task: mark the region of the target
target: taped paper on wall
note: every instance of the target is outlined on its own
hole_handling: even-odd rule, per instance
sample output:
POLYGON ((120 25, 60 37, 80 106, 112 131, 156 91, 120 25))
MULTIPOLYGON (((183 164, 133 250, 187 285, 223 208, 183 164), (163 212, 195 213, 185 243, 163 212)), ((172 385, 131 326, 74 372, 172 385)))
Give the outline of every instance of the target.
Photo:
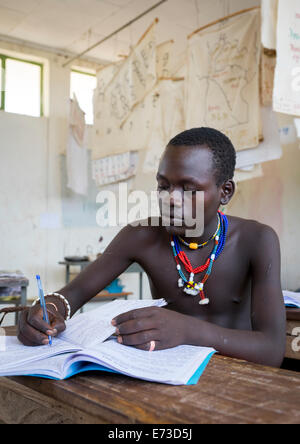
POLYGON ((258 164, 278 159, 280 159, 282 155, 282 150, 279 130, 276 117, 276 113, 274 113, 271 107, 263 107, 262 110, 262 118, 264 135, 264 139, 257 148, 250 149, 244 150, 237 152, 237 157, 236 168, 241 168, 249 166, 249 165, 258 164))
POLYGON ((299 0, 288 0, 288 6, 286 0, 279 0, 277 35, 277 63, 275 73, 273 107, 275 111, 282 113, 300 116, 300 4, 299 0))
POLYGON ((262 24, 262 38, 261 36, 262 41, 262 45, 266 48, 274 50, 276 49, 276 35, 277 27, 278 5, 278 0, 262 0, 261 4, 262 24))
POLYGON ((261 45, 260 38, 260 10, 258 8, 205 27, 192 35, 189 40, 188 53, 188 72, 186 89, 187 93, 186 106, 186 128, 205 126, 215 128, 225 133, 232 141, 237 150, 255 147, 259 144, 260 131, 259 74, 260 52, 261 45))
POLYGON ((137 152, 130 152, 122 154, 108 157, 92 161, 92 176, 98 186, 101 186, 118 182, 126 180, 135 175, 137 170, 138 163, 139 157, 137 152))
POLYGON ((118 65, 99 73, 103 81, 99 89, 97 89, 95 96, 95 117, 93 144, 93 158, 97 159, 111 155, 123 153, 131 149, 127 132, 123 130, 123 126, 128 120, 134 110, 138 105, 153 88, 157 80, 156 40, 155 35, 156 26, 155 22, 147 31, 128 57, 118 65), (113 78, 107 83, 107 79, 112 72, 113 78))
POLYGON ((85 122, 85 114, 81 109, 79 105, 75 93, 72 100, 71 98, 70 101, 70 125, 73 135, 77 142, 79 146, 83 146, 85 138, 86 123, 85 122))
POLYGON ((67 155, 66 159, 67 165, 67 187, 76 193, 82 195, 86 195, 88 186, 88 153, 87 149, 80 146, 74 136, 72 131, 70 129, 67 150, 67 155))

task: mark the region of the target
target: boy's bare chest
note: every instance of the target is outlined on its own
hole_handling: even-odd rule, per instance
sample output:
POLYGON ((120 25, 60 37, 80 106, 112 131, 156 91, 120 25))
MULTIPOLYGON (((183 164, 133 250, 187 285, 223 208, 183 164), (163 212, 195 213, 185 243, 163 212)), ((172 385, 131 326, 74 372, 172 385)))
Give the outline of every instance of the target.
MULTIPOLYGON (((231 327, 233 317, 239 316, 239 322, 249 327, 250 315, 250 291, 251 285, 249 261, 246 254, 238 250, 235 245, 228 243, 214 265, 210 276, 204 287, 205 296, 209 298, 210 302, 208 306, 199 305, 200 295, 193 296, 186 293, 178 285, 178 280, 180 276, 176 267, 176 263, 171 246, 166 245, 160 246, 157 250, 145 255, 143 266, 147 273, 153 298, 166 298, 170 308, 183 313, 231 327)), ((203 265, 209 256, 211 248, 207 248, 196 252, 185 251, 193 268, 203 265)), ((194 281, 201 282, 204 277, 205 272, 195 275, 194 281)), ((188 279, 189 274, 181 263, 183 272, 188 279)))

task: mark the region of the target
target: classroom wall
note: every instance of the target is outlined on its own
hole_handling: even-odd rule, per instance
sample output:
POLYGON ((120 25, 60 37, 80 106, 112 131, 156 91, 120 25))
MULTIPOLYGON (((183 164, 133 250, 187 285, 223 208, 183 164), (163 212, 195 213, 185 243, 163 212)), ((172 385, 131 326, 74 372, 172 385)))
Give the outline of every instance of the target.
POLYGON ((299 229, 300 207, 300 139, 296 140, 295 134, 293 130, 293 117, 286 115, 278 114, 277 117, 279 127, 289 129, 289 134, 286 140, 291 142, 283 145, 283 155, 281 159, 263 164, 263 177, 258 178, 238 184, 236 195, 234 197, 228 207, 228 214, 253 219, 271 226, 277 233, 280 239, 282 256, 282 287, 285 289, 295 290, 300 289, 300 271, 299 262, 300 240, 298 233, 299 229))
MULTIPOLYGON (((61 181, 60 172, 60 154, 65 151, 67 140, 67 129, 70 68, 62 68, 64 57, 24 48, 18 45, 0 42, 0 48, 30 54, 44 58, 48 61, 48 74, 49 90, 47 116, 42 118, 35 118, 0 112, 0 220, 1 228, 0 269, 21 269, 30 280, 28 294, 29 298, 36 298, 36 286, 34 277, 37 272, 42 275, 46 291, 58 290, 64 283, 64 267, 57 264, 66 255, 86 255, 88 246, 92 247, 94 253, 99 251, 98 239, 100 234, 104 237, 104 248, 117 233, 119 228, 104 229, 97 227, 65 228, 62 224, 61 181)), ((282 279, 284 288, 295 289, 300 287, 300 272, 296 262, 300 245, 297 235, 297 229, 300 212, 298 189, 300 184, 299 165, 300 151, 296 143, 284 147, 284 154, 281 160, 263 165, 264 177, 247 182, 241 183, 238 187, 236 196, 228 208, 230 214, 251 218, 270 224, 279 234, 282 247, 282 279)), ((257 5, 257 0, 231 1, 220 2, 218 10, 211 11, 210 19, 217 18, 240 9, 257 5)), ((122 278, 126 290, 134 292, 134 298, 138 293, 138 281, 135 275, 127 275, 122 278)), ((153 176, 139 176, 136 182, 137 187, 152 189, 155 184, 153 176)), ((145 297, 150 297, 149 288, 145 280, 145 297)), ((206 16, 210 5, 205 1, 206 16)), ((287 118, 283 117, 283 125, 287 118)), ((203 25, 200 18, 199 25, 203 25)))
MULTIPOLYGON (((70 70, 62 67, 65 58, 1 42, 0 49, 13 51, 19 54, 29 54, 46 59, 48 63, 48 91, 46 117, 36 118, 0 111, 0 220, 1 228, 0 269, 11 270, 20 269, 30 281, 28 298, 36 298, 35 274, 41 274, 46 291, 55 291, 62 287, 65 281, 65 269, 57 264, 66 255, 86 255, 88 246, 92 248, 94 254, 99 253, 98 239, 101 233, 104 238, 103 246, 107 245, 118 229, 107 229, 105 233, 98 227, 66 228, 62 225, 61 178, 60 154, 66 150, 68 113, 70 70)), ((90 69, 92 64, 86 64, 90 69)))

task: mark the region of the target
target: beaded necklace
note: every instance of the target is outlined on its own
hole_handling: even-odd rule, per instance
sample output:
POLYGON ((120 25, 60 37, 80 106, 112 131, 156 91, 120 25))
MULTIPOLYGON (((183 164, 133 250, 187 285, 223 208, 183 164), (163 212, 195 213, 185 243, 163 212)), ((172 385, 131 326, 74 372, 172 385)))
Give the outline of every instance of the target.
POLYGON ((213 265, 222 252, 225 246, 228 229, 228 219, 223 213, 219 212, 220 220, 220 226, 216 236, 213 249, 205 264, 194 269, 186 255, 181 249, 177 236, 171 236, 171 245, 179 274, 178 287, 183 289, 184 292, 193 296, 200 294, 200 298, 199 305, 205 305, 209 304, 209 299, 205 297, 204 290, 204 286, 212 272, 213 265), (195 275, 203 272, 206 271, 206 272, 201 282, 197 283, 194 280, 195 275), (190 274, 188 279, 183 272, 180 262, 182 263, 185 269, 190 274))
POLYGON ((195 243, 189 243, 184 240, 181 236, 178 236, 178 238, 182 244, 188 247, 193 250, 199 249, 202 248, 208 244, 211 240, 215 239, 219 231, 221 222, 219 212, 218 214, 218 223, 216 232, 214 233, 210 239, 205 242, 201 244, 195 243))

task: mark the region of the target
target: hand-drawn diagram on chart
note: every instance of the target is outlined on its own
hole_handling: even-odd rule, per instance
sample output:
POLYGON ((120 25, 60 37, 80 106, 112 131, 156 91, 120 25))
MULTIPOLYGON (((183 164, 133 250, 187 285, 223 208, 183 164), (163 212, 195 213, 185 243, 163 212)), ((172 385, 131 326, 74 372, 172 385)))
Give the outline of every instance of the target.
POLYGON ((188 55, 187 108, 186 127, 201 126, 206 126, 218 129, 226 133, 232 140, 237 149, 251 148, 258 145, 260 133, 259 90, 259 65, 260 55, 259 14, 256 10, 251 12, 223 21, 195 34, 190 40, 188 55))

